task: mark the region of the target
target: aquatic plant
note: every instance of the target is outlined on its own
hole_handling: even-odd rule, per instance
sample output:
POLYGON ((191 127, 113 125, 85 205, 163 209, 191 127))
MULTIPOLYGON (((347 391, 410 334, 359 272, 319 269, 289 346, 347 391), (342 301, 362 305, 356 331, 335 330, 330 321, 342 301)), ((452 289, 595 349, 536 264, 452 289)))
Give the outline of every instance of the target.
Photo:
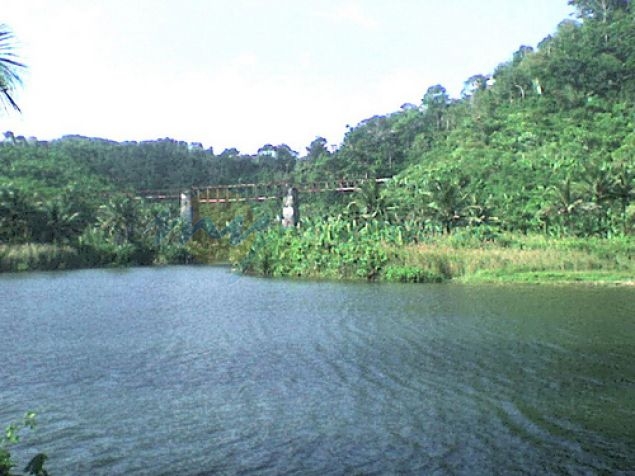
MULTIPOLYGON (((13 469, 16 465, 9 448, 21 441, 21 435, 24 430, 33 430, 36 425, 36 414, 33 412, 27 412, 21 421, 10 423, 6 428, 3 435, 0 436, 0 476, 18 476, 13 469)), ((23 471, 34 476, 48 476, 48 472, 44 468, 44 464, 48 458, 46 454, 42 453, 38 453, 28 462, 23 471)))

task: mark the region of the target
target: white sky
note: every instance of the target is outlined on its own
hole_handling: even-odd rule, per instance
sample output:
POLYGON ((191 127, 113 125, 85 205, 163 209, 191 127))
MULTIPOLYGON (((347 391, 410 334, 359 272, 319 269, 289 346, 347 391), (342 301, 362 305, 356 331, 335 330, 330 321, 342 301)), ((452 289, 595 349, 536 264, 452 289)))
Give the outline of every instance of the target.
POLYGON ((0 23, 9 24, 19 41, 19 57, 29 66, 22 89, 16 95, 24 114, 0 114, 0 133, 10 129, 16 134, 51 140, 71 133, 119 140, 142 140, 169 137, 214 147, 216 154, 231 146, 250 154, 266 143, 285 143, 301 153, 316 136, 326 137, 329 143, 340 144, 347 124, 354 125, 371 116, 396 111, 404 102, 419 104, 428 86, 441 83, 457 98, 466 79, 475 73, 489 74, 523 44, 535 46, 572 12, 566 0, 33 0, 2 0, 0 23))

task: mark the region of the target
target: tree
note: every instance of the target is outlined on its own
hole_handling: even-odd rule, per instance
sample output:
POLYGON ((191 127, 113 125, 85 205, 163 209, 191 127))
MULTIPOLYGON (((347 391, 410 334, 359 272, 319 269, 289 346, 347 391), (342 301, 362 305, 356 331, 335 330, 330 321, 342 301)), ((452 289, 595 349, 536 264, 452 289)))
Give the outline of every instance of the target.
POLYGON ((298 157, 298 152, 292 149, 286 144, 281 144, 275 147, 276 159, 275 164, 275 168, 287 175, 292 171, 295 165, 296 161, 298 157))
POLYGON ((125 196, 117 196, 112 198, 105 204, 100 207, 98 219, 101 229, 118 245, 128 243, 136 238, 135 227, 139 223, 140 211, 137 202, 132 198, 125 196))
POLYGON ((35 198, 13 184, 9 183, 0 187, 0 242, 17 243, 27 243, 33 239, 33 231, 36 225, 40 220, 40 215, 35 203, 35 198))
POLYGON ((21 84, 21 73, 24 69, 25 65, 17 60, 17 56, 14 52, 14 36, 10 29, 5 24, 0 24, 0 102, 6 110, 7 105, 19 112, 20 108, 13 98, 13 92, 17 86, 21 84))
POLYGON ((466 214, 469 203, 469 197, 466 186, 470 180, 466 177, 459 178, 455 177, 449 178, 433 178, 429 184, 429 189, 430 201, 428 205, 429 212, 433 218, 441 223, 446 233, 450 234, 453 228, 466 214))
POLYGON ((546 215, 555 215, 562 218, 565 231, 569 232, 573 231, 574 218, 580 210, 583 201, 578 192, 574 189, 574 185, 570 176, 567 176, 565 179, 560 181, 550 189, 552 197, 552 205, 546 211, 546 215))
POLYGON ((276 157, 276 148, 271 144, 269 143, 262 146, 262 147, 258 149, 257 154, 259 156, 263 156, 276 157))
POLYGON ((329 156, 330 154, 327 147, 327 140, 323 137, 316 137, 310 144, 306 149, 307 151, 306 159, 317 160, 323 156, 329 156))
POLYGON ((41 231, 41 237, 42 241, 56 243, 68 243, 80 234, 82 230, 81 214, 77 211, 73 210, 71 202, 59 198, 42 203, 42 222, 43 228, 41 231))
POLYGON ((533 47, 525 45, 521 45, 517 51, 513 53, 513 59, 512 61, 514 65, 518 65, 519 64, 527 57, 531 55, 534 51, 533 47))
POLYGON ((461 95, 464 99, 473 97, 474 94, 478 92, 486 89, 488 80, 489 78, 486 76, 481 74, 473 75, 464 82, 464 86, 461 92, 461 95))
POLYGON ((493 74, 496 80, 497 90, 508 96, 511 102, 516 98, 523 100, 532 90, 536 90, 540 95, 542 92, 542 87, 539 80, 535 78, 531 71, 532 67, 530 59, 534 57, 534 49, 528 46, 521 46, 513 55, 512 62, 503 63, 498 66, 493 74))
MULTIPOLYGON (((450 99, 447 93, 446 88, 439 84, 436 84, 428 88, 422 99, 422 105, 428 116, 434 118, 437 131, 442 129, 446 111, 450 103, 450 99)), ((449 124, 446 123, 446 129, 449 129, 449 124)))
POLYGON ((405 146, 397 144, 399 138, 395 126, 399 118, 410 112, 402 112, 384 116, 374 116, 364 120, 355 127, 349 129, 344 138, 342 146, 334 156, 342 163, 341 174, 351 176, 366 177, 390 176, 395 174, 395 169, 403 160, 405 146))
POLYGON ((353 208, 365 219, 377 218, 385 215, 386 209, 386 202, 380 192, 379 183, 375 180, 370 180, 362 183, 354 195, 355 200, 349 203, 347 207, 349 209, 353 208))
POLYGON ((624 11, 629 12, 631 0, 569 0, 568 4, 576 8, 579 18, 586 19, 592 19, 601 21, 602 23, 606 23, 611 20, 616 11, 624 11))
POLYGON ((622 146, 613 153, 614 161, 612 165, 613 181, 612 197, 619 202, 623 233, 627 233, 627 210, 629 206, 635 199, 635 132, 626 137, 622 146))

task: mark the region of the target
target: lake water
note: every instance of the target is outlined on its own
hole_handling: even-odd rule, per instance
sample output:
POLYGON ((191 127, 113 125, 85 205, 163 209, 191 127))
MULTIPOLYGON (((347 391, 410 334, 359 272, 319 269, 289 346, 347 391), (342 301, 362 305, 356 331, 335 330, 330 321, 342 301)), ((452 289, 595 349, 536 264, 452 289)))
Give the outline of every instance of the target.
POLYGON ((579 286, 492 286, 363 284, 270 280, 238 276, 221 267, 168 267, 156 269, 102 270, 0 275, 0 426, 4 426, 30 409, 39 412, 38 426, 24 451, 16 452, 21 464, 36 451, 48 452, 51 475, 358 474, 633 474, 635 470, 635 289, 579 286))

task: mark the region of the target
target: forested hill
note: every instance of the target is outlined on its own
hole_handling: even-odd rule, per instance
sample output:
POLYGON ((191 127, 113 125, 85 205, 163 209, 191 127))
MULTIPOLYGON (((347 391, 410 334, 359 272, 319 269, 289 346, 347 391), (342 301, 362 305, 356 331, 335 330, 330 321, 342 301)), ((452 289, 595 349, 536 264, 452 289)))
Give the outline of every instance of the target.
POLYGON ((284 145, 265 144, 254 156, 230 148, 217 155, 211 149, 170 139, 142 142, 119 142, 71 136, 47 143, 25 140, 7 132, 0 153, 0 184, 51 195, 65 187, 132 190, 182 188, 201 184, 280 181, 305 182, 329 177, 397 176, 380 196, 371 196, 365 206, 388 222, 452 231, 455 227, 488 225, 505 230, 553 232, 558 234, 603 235, 632 232, 635 191, 635 13, 630 0, 572 0, 578 18, 565 20, 536 47, 522 46, 493 72, 477 72, 466 81, 461 98, 450 98, 442 84, 429 87, 418 104, 405 104, 393 114, 372 117, 349 129, 338 149, 330 150, 326 139, 318 137, 301 154, 284 145))
MULTIPOLYGON (((385 196, 395 221, 410 219, 450 230, 455 227, 487 224, 513 231, 545 231, 558 234, 597 235, 604 236, 633 231, 635 183, 635 13, 629 1, 599 1, 574 1, 580 18, 561 22, 555 33, 542 41, 536 49, 522 45, 509 61, 499 65, 492 75, 474 75, 466 81, 462 99, 452 101, 439 84, 428 89, 419 108, 400 112, 393 118, 371 120, 365 128, 369 136, 380 120, 394 123, 384 133, 405 128, 399 123, 410 115, 419 130, 404 152, 395 155, 411 165, 398 176, 385 196)), ((341 154, 350 157, 355 143, 345 144, 341 154)), ((389 164, 385 158, 373 162, 378 169, 389 164)), ((346 138, 350 141, 362 131, 355 131, 346 138)))
POLYGON ((14 136, 11 132, 7 132, 0 151, 0 159, 4 164, 0 177, 13 182, 19 182, 39 187, 41 192, 50 188, 55 189, 66 184, 78 182, 92 188, 111 189, 125 191, 184 189, 194 185, 201 185, 225 183, 246 183, 258 181, 272 181, 291 172, 297 156, 287 145, 264 146, 257 155, 245 155, 234 149, 225 150, 219 155, 215 155, 212 149, 204 149, 200 143, 188 143, 168 138, 140 142, 132 141, 122 142, 79 136, 68 136, 48 142, 14 136))

